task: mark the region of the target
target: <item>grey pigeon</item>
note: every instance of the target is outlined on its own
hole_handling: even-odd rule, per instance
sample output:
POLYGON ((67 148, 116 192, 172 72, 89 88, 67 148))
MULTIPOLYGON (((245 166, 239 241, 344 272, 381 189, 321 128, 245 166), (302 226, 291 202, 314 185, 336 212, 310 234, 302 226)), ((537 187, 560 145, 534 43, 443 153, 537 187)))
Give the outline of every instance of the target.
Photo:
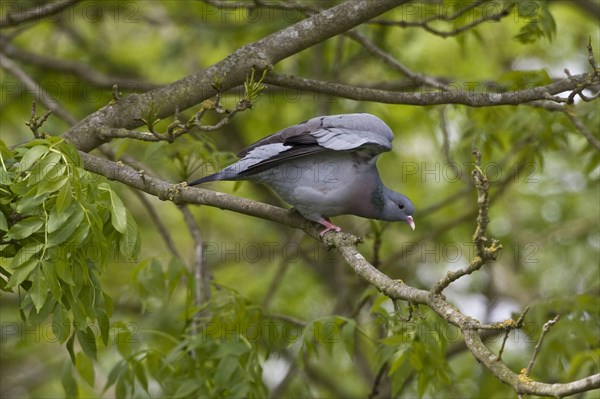
POLYGON ((391 150, 393 132, 380 118, 365 113, 358 113, 316 117, 279 131, 260 140, 238 153, 240 160, 218 172, 187 184, 191 186, 208 182, 226 180, 248 180, 264 184, 270 187, 284 200, 295 207, 305 217, 324 226, 320 236, 331 230, 338 232, 342 229, 331 222, 328 217, 346 214, 389 221, 404 221, 414 230, 415 226, 412 216, 414 209, 412 202, 405 196, 389 189, 383 184, 376 166, 376 161, 380 153, 391 150))

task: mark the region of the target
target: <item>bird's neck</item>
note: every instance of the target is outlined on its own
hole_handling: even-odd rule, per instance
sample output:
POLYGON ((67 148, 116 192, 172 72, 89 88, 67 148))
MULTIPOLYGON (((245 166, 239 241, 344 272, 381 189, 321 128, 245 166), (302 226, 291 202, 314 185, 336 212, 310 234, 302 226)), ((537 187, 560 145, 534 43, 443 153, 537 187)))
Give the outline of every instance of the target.
POLYGON ((385 208, 385 200, 387 192, 390 191, 383 183, 384 182, 379 181, 377 185, 373 191, 371 195, 371 202, 373 206, 374 213, 371 217, 379 219, 383 215, 385 208))

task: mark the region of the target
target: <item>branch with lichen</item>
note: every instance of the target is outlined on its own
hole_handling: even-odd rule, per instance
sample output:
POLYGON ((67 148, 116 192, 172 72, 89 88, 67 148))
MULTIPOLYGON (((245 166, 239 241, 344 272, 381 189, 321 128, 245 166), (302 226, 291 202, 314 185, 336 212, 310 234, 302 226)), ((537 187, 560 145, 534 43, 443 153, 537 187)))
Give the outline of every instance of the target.
POLYGON ((503 248, 496 239, 492 239, 490 245, 486 245, 488 240, 486 235, 489 218, 488 214, 489 210, 489 182, 487 177, 483 172, 481 168, 481 155, 479 151, 474 148, 473 153, 475 157, 475 165, 472 173, 478 196, 477 200, 478 208, 477 225, 472 238, 476 251, 475 255, 468 266, 462 269, 448 272, 445 277, 438 281, 432 289, 433 293, 439 294, 454 281, 479 269, 488 262, 496 259, 496 254, 503 248))
MULTIPOLYGON (((232 109, 225 108, 221 103, 220 79, 216 79, 213 85, 217 93, 213 99, 203 101, 199 111, 186 121, 182 121, 178 106, 176 108, 173 122, 169 124, 164 132, 157 132, 156 125, 161 120, 159 117, 161 106, 155 108, 155 104, 151 104, 140 120, 148 128, 148 132, 138 131, 121 128, 115 128, 104 126, 99 128, 99 134, 102 139, 107 140, 115 138, 129 138, 148 142, 166 141, 170 143, 181 136, 193 130, 208 132, 217 130, 229 123, 236 114, 251 108, 254 102, 261 94, 265 87, 262 83, 266 75, 267 70, 264 70, 261 78, 257 81, 255 77, 255 71, 253 68, 251 73, 247 76, 244 86, 245 91, 243 96, 232 109), (213 111, 224 116, 214 125, 204 125, 201 121, 207 111, 213 111)), ((120 100, 115 94, 115 101, 120 100)))

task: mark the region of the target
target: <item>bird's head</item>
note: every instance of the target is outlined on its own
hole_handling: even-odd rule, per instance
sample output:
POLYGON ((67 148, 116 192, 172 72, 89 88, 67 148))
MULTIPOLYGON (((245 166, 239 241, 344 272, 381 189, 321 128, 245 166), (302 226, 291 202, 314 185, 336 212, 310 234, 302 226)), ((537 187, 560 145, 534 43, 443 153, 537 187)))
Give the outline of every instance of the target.
POLYGON ((412 216, 414 212, 414 206, 410 200, 405 196, 399 193, 390 190, 385 194, 384 219, 390 221, 402 221, 408 224, 413 231, 415 228, 415 224, 412 216))

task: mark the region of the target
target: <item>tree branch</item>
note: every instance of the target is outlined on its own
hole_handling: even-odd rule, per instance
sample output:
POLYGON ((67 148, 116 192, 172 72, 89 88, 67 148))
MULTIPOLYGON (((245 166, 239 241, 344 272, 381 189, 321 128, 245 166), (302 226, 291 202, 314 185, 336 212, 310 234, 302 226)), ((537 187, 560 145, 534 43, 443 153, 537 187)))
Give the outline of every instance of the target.
POLYGON ((489 182, 487 177, 483 172, 481 168, 481 155, 478 150, 473 150, 473 154, 476 158, 475 167, 473 171, 473 176, 478 195, 478 206, 479 210, 477 220, 477 226, 472 239, 476 249, 476 255, 467 267, 463 269, 448 272, 446 276, 435 284, 432 290, 435 293, 440 293, 450 284, 465 275, 470 274, 480 269, 487 261, 495 259, 496 253, 502 249, 502 246, 497 244, 496 240, 492 240, 491 245, 486 247, 487 238, 486 235, 489 219, 488 213, 489 207, 489 198, 488 194, 489 188, 489 182))
POLYGON ((32 78, 13 61, 2 53, 0 53, 0 66, 20 81, 31 93, 35 99, 43 104, 49 110, 61 118, 70 125, 77 123, 77 118, 64 108, 32 78))
POLYGON ((90 115, 67 131, 63 137, 73 142, 78 149, 87 152, 105 142, 98 133, 101 127, 123 128, 131 130, 140 126, 143 113, 155 106, 159 106, 160 110, 157 116, 162 119, 174 114, 176 108, 184 110, 216 95, 215 84, 219 83, 219 90, 226 91, 243 83, 248 73, 254 68, 260 72, 271 67, 282 60, 331 37, 342 33, 409 0, 382 0, 375 2, 364 0, 349 0, 323 11, 255 42, 240 48, 224 59, 205 70, 197 72, 167 86, 142 94, 131 94, 113 104, 108 105, 90 115))
POLYGON ((65 1, 46 4, 19 12, 13 13, 8 12, 3 19, 0 19, 0 28, 15 26, 25 22, 36 20, 58 13, 80 1, 81 0, 65 0, 65 1))
POLYGON ((218 192, 203 189, 196 187, 189 187, 179 184, 174 184, 155 178, 126 166, 79 151, 80 156, 83 161, 85 169, 97 174, 104 176, 110 180, 118 181, 136 189, 140 190, 164 200, 169 200, 177 204, 188 203, 211 206, 261 218, 301 229, 311 236, 317 238, 320 230, 319 225, 309 221, 296 212, 287 210, 274 206, 241 198, 218 192))
POLYGON ((554 318, 550 320, 543 325, 542 331, 531 358, 526 368, 523 373, 526 377, 529 375, 532 369, 538 354, 541 348, 542 343, 545 336, 552 327, 558 322, 560 318, 560 314, 557 314, 554 318))
POLYGON ((447 90, 450 88, 442 83, 437 81, 434 79, 424 75, 416 73, 412 71, 389 54, 381 49, 363 34, 357 31, 351 31, 344 34, 358 43, 373 55, 381 59, 385 63, 409 78, 416 83, 442 90, 447 90))
POLYGON ((590 145, 591 145, 598 151, 600 151, 600 142, 581 120, 577 117, 574 110, 569 108, 563 108, 564 113, 571 122, 576 129, 583 135, 590 145))
MULTIPOLYGON (((209 274, 204 264, 204 257, 203 253, 204 243, 200 229, 187 205, 181 205, 179 208, 184 217, 184 220, 193 239, 194 243, 194 259, 192 271, 191 271, 194 278, 194 303, 196 307, 199 307, 206 303, 210 300, 210 291, 209 274)), ((193 331, 197 330, 197 321, 196 318, 193 322, 193 331)))
POLYGON ((475 107, 510 105, 519 105, 538 100, 551 100, 547 97, 566 91, 578 90, 582 85, 587 86, 593 85, 590 81, 593 77, 593 73, 585 73, 568 77, 547 85, 517 91, 497 93, 490 89, 497 89, 501 85, 484 85, 477 82, 468 82, 449 84, 452 89, 445 91, 432 91, 404 92, 380 90, 330 82, 303 78, 295 76, 270 73, 265 77, 265 82, 271 85, 341 97, 359 101, 372 101, 393 104, 416 105, 460 104, 475 107), (483 91, 474 91, 478 89, 483 91))
POLYGON ((445 38, 457 35, 488 21, 493 21, 497 22, 508 16, 516 3, 511 3, 507 6, 497 13, 486 13, 466 24, 460 26, 448 31, 442 31, 432 27, 429 23, 442 20, 447 22, 451 22, 462 16, 468 11, 486 2, 484 1, 477 1, 461 9, 451 16, 447 16, 443 14, 437 14, 422 21, 408 22, 410 21, 398 21, 376 20, 370 23, 390 26, 409 27, 420 27, 431 34, 445 38))
POLYGON ((140 79, 117 76, 110 76, 91 68, 90 66, 84 63, 56 58, 27 51, 9 43, 5 36, 0 35, 0 51, 13 59, 45 69, 73 75, 97 87, 105 89, 111 89, 115 83, 122 89, 145 91, 152 90, 163 86, 163 85, 150 82, 140 79))

